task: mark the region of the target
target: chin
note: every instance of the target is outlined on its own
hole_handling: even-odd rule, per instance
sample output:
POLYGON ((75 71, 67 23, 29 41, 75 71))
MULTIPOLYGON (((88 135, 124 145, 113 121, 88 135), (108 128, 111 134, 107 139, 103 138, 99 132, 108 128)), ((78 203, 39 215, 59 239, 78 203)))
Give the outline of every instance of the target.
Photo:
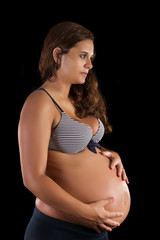
POLYGON ((75 84, 84 84, 86 79, 86 77, 84 77, 80 79, 75 82, 75 84))

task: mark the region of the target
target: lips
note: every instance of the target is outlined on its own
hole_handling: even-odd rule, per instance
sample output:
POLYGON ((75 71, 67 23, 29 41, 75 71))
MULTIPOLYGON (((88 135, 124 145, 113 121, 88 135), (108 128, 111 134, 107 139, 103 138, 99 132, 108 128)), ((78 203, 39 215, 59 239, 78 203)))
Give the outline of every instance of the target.
POLYGON ((81 72, 82 75, 87 76, 88 73, 86 72, 81 72))

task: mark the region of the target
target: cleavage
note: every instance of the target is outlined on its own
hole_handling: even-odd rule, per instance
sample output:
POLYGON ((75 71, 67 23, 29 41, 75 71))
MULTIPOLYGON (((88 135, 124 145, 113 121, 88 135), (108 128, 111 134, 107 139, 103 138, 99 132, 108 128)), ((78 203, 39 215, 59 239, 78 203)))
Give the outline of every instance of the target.
POLYGON ((85 125, 91 129, 94 137, 95 133, 96 134, 99 128, 99 122, 97 118, 92 116, 88 116, 88 117, 81 119, 72 117, 68 116, 75 121, 79 122, 85 125))
POLYGON ((62 107, 63 110, 66 115, 71 119, 77 122, 79 122, 85 125, 90 128, 90 129, 92 132, 93 136, 98 132, 99 128, 99 122, 97 118, 93 116, 89 116, 85 118, 81 119, 76 117, 75 111, 75 107, 74 109, 73 104, 68 104, 68 103, 64 106, 66 107, 62 107))

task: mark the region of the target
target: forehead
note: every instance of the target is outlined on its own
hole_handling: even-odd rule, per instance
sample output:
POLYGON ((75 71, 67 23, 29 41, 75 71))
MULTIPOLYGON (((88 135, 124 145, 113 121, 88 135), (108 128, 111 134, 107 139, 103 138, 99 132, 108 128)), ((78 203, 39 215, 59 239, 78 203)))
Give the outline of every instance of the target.
POLYGON ((92 40, 88 39, 87 40, 83 40, 78 42, 73 48, 73 50, 82 51, 84 51, 90 54, 91 55, 95 54, 94 53, 94 45, 92 40))

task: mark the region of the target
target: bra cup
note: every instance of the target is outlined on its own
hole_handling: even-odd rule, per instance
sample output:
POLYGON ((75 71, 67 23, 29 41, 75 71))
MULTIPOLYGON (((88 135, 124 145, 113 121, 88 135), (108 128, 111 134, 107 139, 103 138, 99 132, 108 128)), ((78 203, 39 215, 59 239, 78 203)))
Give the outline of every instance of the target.
POLYGON ((60 122, 56 128, 52 136, 52 140, 50 142, 49 149, 50 149, 66 153, 71 153, 69 154, 77 153, 83 150, 88 144, 92 137, 92 133, 91 129, 82 123, 78 122, 74 120, 69 117, 63 112, 63 115, 60 122))
POLYGON ((101 140, 103 136, 105 131, 104 126, 101 120, 99 119, 98 118, 99 122, 99 128, 95 135, 92 137, 92 140, 97 143, 101 140))
POLYGON ((99 118, 99 126, 98 130, 94 136, 93 137, 93 132, 91 128, 83 123, 77 121, 72 119, 64 112, 62 112, 62 116, 60 121, 56 128, 55 129, 53 134, 51 137, 49 145, 49 150, 53 150, 62 152, 70 154, 74 154, 79 152, 85 149, 89 143, 91 139, 95 142, 97 143, 100 141, 104 134, 104 128, 103 124, 99 118))

